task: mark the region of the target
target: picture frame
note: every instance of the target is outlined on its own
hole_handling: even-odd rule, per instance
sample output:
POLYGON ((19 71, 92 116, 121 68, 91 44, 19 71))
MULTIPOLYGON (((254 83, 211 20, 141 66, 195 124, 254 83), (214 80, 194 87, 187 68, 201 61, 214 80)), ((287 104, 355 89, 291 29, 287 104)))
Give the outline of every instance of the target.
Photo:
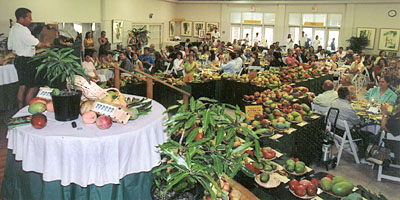
POLYGON ((192 36, 192 22, 190 21, 183 21, 181 24, 181 36, 190 36, 188 37, 192 36))
POLYGON ((203 29, 201 30, 199 30, 199 38, 205 38, 205 30, 203 29))
POLYGON ((123 39, 123 27, 124 23, 123 20, 113 19, 112 22, 112 42, 115 43, 122 43, 123 39))
POLYGON ((170 21, 169 24, 169 37, 174 37, 175 35, 175 29, 176 31, 175 26, 175 22, 174 21, 170 21))
POLYGON ((369 44, 364 48, 369 49, 373 49, 374 47, 375 42, 376 28, 372 28, 358 27, 357 30, 357 37, 359 37, 363 36, 367 38, 369 42, 369 44))
POLYGON ((206 28, 206 32, 209 33, 213 32, 215 28, 219 29, 219 23, 217 22, 208 22, 206 28))
POLYGON ((380 35, 378 49, 381 50, 397 51, 399 50, 400 34, 400 29, 389 29, 384 28, 380 29, 380 35))
POLYGON ((205 24, 207 23, 203 22, 193 22, 193 36, 195 37, 199 37, 199 31, 201 30, 205 30, 205 24))

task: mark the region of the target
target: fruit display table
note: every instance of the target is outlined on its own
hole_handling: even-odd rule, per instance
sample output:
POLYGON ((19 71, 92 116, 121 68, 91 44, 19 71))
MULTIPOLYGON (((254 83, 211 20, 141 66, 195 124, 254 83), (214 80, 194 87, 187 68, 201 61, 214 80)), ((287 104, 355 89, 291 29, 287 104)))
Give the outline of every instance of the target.
MULTIPOLYGON (((95 124, 84 124, 79 117, 76 121, 77 127, 72 129, 71 122, 62 122, 54 120, 54 113, 47 112, 47 126, 42 129, 35 129, 29 125, 17 127, 9 130, 7 135, 9 152, 7 158, 2 191, 2 197, 6 199, 90 199, 149 199, 153 175, 150 171, 159 164, 160 156, 155 147, 168 139, 163 125, 166 115, 162 114, 165 109, 159 102, 152 101, 152 112, 133 121, 129 121, 126 125, 114 123, 112 127, 106 130, 99 130, 95 124)), ((28 115, 27 106, 16 114, 16 116, 28 115)))
POLYGON ((0 107, 0 111, 5 110, 9 110, 16 106, 17 100, 16 98, 18 90, 19 85, 18 84, 18 77, 16 69, 14 65, 12 64, 6 64, 8 65, 0 66, 0 95, 0 107))

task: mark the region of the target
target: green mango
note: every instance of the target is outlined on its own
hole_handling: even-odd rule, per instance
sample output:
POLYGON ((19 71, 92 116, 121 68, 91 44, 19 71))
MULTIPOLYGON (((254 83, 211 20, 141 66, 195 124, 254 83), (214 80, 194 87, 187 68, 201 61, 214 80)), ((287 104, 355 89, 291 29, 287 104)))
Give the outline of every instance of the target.
POLYGON ((272 169, 275 170, 277 169, 277 165, 273 164, 271 164, 272 169))
POLYGON ((293 121, 294 119, 293 115, 289 114, 288 116, 287 114, 287 120, 289 121, 293 121))
POLYGON ((341 176, 335 176, 335 178, 334 176, 332 180, 334 184, 341 182, 348 180, 347 179, 341 176))
POLYGON ((275 118, 275 117, 271 112, 268 116, 270 120, 274 120, 275 118))
POLYGON ((286 165, 290 166, 288 165, 293 165, 294 166, 295 165, 295 161, 290 159, 289 159, 286 161, 286 165))
POLYGON ((333 181, 329 178, 325 177, 321 179, 320 184, 321 188, 326 191, 331 191, 333 186, 333 181))
POLYGON ((294 164, 297 166, 301 166, 305 167, 305 163, 301 161, 299 161, 294 164))
POLYGON ((300 107, 302 107, 304 111, 309 112, 310 111, 310 107, 306 104, 304 103, 300 105, 302 106, 300 107))
POLYGON ((283 129, 285 128, 285 123, 279 122, 278 121, 277 126, 278 128, 283 129))
POLYGON ((340 182, 333 185, 332 190, 333 194, 341 196, 346 196, 350 194, 351 193, 352 193, 353 188, 351 184, 347 181, 342 181, 344 182, 340 182))
POLYGON ((286 121, 284 124, 285 129, 286 128, 290 128, 290 122, 286 121))
POLYGON ((351 194, 341 199, 344 200, 362 200, 362 196, 358 193, 351 193, 351 194))
POLYGON ((302 117, 300 116, 296 117, 295 117, 294 121, 298 122, 302 121, 302 117))
POLYGON ((264 168, 265 171, 272 171, 273 169, 271 165, 265 165, 264 168))
POLYGON ((294 111, 290 113, 295 119, 297 117, 300 116, 300 113, 299 113, 295 111, 294 111))
POLYGON ((296 169, 295 168, 294 165, 288 165, 287 167, 287 171, 292 172, 296 169))
POLYGON ((261 182, 266 183, 268 182, 270 177, 269 173, 265 172, 261 174, 260 177, 261 182))
POLYGON ((305 166, 301 165, 297 165, 297 163, 295 169, 296 173, 303 173, 305 170, 305 166))

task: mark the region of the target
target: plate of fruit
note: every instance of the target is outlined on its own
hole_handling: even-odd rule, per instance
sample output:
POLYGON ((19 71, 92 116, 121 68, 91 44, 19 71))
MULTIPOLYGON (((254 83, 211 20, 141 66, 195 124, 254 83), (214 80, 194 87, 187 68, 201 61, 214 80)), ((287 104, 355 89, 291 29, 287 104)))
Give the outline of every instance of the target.
POLYGON ((319 182, 319 184, 323 191, 329 195, 330 195, 337 198, 341 198, 346 196, 352 193, 354 186, 352 182, 346 178, 345 178, 341 176, 333 176, 332 174, 328 174, 326 177, 322 178, 319 182))
POLYGON ((269 147, 264 147, 266 148, 262 148, 261 151, 263 154, 263 156, 265 159, 272 160, 276 159, 276 153, 273 149, 269 147))
POLYGON ((261 186, 265 188, 275 188, 279 186, 280 184, 280 180, 272 173, 267 172, 263 172, 255 177, 255 182, 261 186))
POLYGON ((268 173, 276 172, 278 169, 278 165, 276 163, 272 162, 269 160, 262 160, 263 164, 264 164, 262 169, 260 170, 263 172, 270 172, 268 173))
POLYGON ((295 196, 302 199, 310 199, 314 198, 317 194, 318 188, 318 180, 314 178, 311 181, 307 180, 301 180, 299 181, 294 179, 289 182, 289 191, 295 196))
POLYGON ((288 173, 295 176, 301 176, 307 173, 306 166, 304 162, 298 160, 298 159, 290 158, 292 159, 288 159, 285 163, 284 170, 288 173))

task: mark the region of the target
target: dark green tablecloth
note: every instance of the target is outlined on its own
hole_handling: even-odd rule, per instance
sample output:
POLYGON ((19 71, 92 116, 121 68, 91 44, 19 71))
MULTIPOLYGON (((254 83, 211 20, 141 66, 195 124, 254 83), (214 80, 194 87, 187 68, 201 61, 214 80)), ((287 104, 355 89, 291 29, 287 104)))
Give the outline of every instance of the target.
POLYGON ((19 83, 17 82, 15 83, 14 83, 3 85, 0 86, 0 111, 5 111, 10 110, 16 107, 17 107, 17 96, 19 85, 19 83))
POLYGON ((69 199, 80 200, 97 199, 114 200, 144 200, 151 199, 150 189, 153 183, 154 176, 152 172, 147 172, 130 174, 121 179, 119 184, 110 184, 99 187, 94 185, 90 185, 85 188, 75 184, 71 184, 67 186, 62 186, 60 181, 43 182, 41 174, 33 172, 26 172, 22 170, 22 161, 15 161, 15 156, 13 155, 11 150, 8 150, 7 158, 2 187, 1 195, 2 199, 19 200, 58 200, 69 199))

